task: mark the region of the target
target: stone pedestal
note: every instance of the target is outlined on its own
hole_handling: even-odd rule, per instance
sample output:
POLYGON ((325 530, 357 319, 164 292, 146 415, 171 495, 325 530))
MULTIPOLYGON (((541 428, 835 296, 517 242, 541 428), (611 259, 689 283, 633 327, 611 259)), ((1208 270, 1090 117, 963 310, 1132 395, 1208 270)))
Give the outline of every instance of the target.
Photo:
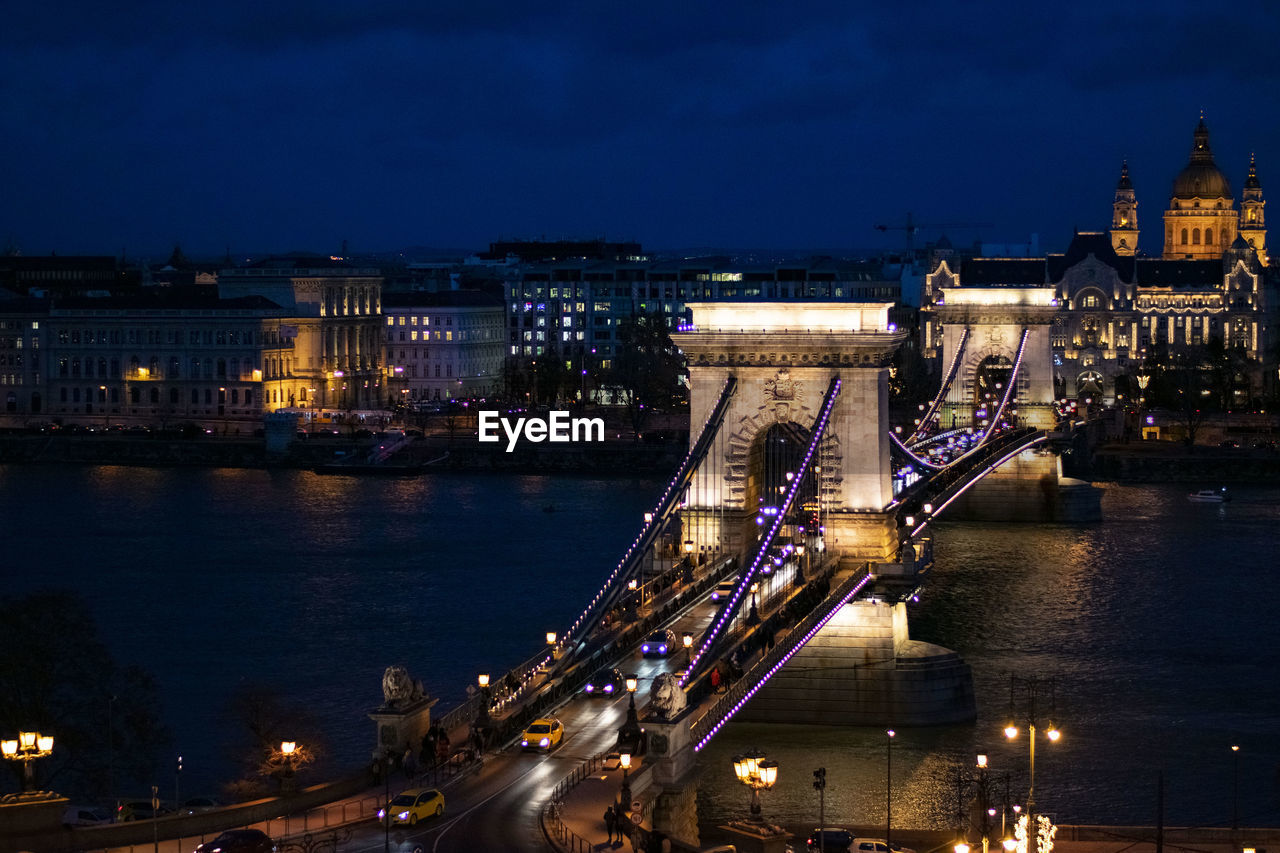
POLYGON ((732 837, 734 846, 743 853, 784 853, 788 848, 788 842, 794 836, 771 825, 756 825, 745 822, 736 822, 718 828, 732 837))
POLYGON ((62 817, 69 803, 68 799, 52 792, 11 793, 0 798, 0 851, 10 853, 14 851, 39 850, 41 842, 46 841, 49 834, 64 832, 61 823, 62 817))
POLYGON ((657 720, 651 717, 644 720, 644 728, 648 738, 648 747, 645 761, 652 766, 653 780, 658 785, 674 785, 684 780, 694 764, 695 758, 690 728, 692 707, 687 707, 671 721, 657 720))
POLYGON ((397 759, 407 747, 412 748, 415 756, 420 748, 422 739, 430 727, 430 710, 439 699, 425 697, 403 708, 382 707, 368 713, 369 718, 376 723, 376 745, 372 753, 374 758, 382 758, 389 749, 397 759))
POLYGON ((692 779, 689 783, 676 787, 664 787, 656 793, 651 809, 651 821, 654 829, 695 847, 699 846, 699 838, 697 800, 697 781, 692 779))

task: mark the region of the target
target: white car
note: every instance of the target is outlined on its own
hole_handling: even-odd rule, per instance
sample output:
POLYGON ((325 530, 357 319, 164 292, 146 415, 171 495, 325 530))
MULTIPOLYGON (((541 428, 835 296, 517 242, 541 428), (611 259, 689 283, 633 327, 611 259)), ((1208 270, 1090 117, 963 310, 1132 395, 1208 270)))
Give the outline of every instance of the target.
POLYGON ((110 814, 104 809, 88 806, 70 806, 64 812, 62 820, 63 826, 72 827, 94 826, 111 823, 112 819, 110 814))

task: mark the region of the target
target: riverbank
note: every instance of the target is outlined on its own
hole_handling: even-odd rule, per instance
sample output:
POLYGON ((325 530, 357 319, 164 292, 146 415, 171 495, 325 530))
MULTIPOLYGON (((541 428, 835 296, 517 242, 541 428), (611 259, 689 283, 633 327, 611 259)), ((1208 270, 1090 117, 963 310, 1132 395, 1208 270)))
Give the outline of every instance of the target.
POLYGON ((1274 483, 1280 481, 1280 452, 1270 448, 1257 448, 1192 445, 1167 441, 1134 441, 1104 445, 1094 452, 1089 472, 1093 480, 1129 483, 1192 483, 1214 485, 1225 483, 1274 483))
MULTIPOLYGON (((188 439, 117 433, 39 433, 15 432, 0 434, 0 463, 43 463, 156 467, 286 468, 309 469, 339 460, 362 456, 377 446, 378 438, 351 439, 334 436, 302 439, 291 443, 284 455, 270 456, 262 437, 203 435, 188 439)), ((481 445, 471 438, 431 437, 417 439, 393 457, 392 464, 409 468, 423 467, 421 473, 448 471, 523 473, 567 473, 620 474, 665 477, 675 470, 688 449, 680 442, 650 443, 622 440, 566 445, 520 443, 510 454, 492 445, 481 445)))

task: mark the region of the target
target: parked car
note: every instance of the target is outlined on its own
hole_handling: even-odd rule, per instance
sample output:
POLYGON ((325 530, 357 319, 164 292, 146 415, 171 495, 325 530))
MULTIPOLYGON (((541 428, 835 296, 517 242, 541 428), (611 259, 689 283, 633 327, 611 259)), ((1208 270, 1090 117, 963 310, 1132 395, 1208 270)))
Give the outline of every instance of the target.
POLYGON ((152 803, 150 799, 124 800, 118 805, 115 818, 116 822, 125 822, 137 820, 147 820, 172 814, 174 810, 162 802, 158 810, 153 810, 152 803))
POLYGON ((826 853, 847 853, 852 847, 856 836, 848 829, 828 827, 814 830, 807 839, 807 850, 812 851, 822 850, 826 853))
POLYGON ((620 671, 615 668, 602 670, 589 679, 583 687, 583 691, 586 695, 594 697, 598 696, 611 697, 619 695, 625 690, 625 680, 620 671))
POLYGON ((181 813, 186 814, 195 814, 213 811, 226 805, 223 801, 215 797, 207 796, 192 797, 182 804, 181 813))
POLYGON ((523 749, 544 749, 549 751, 561 743, 564 731, 563 726, 558 719, 550 718, 541 718, 533 721, 523 733, 520 744, 523 749))
POLYGON ((223 832, 211 841, 201 844, 195 849, 195 853, 276 853, 277 847, 268 835, 258 829, 237 829, 223 832))
POLYGON ((665 657, 674 652, 677 646, 675 634, 670 629, 662 629, 652 633, 641 645, 641 655, 647 657, 665 657))
POLYGON ((93 826, 112 822, 111 815, 107 810, 90 806, 70 806, 64 811, 62 822, 64 826, 70 827, 93 826))
POLYGON ((915 853, 914 850, 895 843, 888 842, 884 839, 864 838, 857 838, 852 849, 854 853, 915 853))
POLYGON ((439 817, 443 815, 445 807, 444 795, 438 789, 411 789, 402 792, 390 801, 387 807, 380 809, 377 814, 379 821, 395 825, 415 826, 419 821, 428 817, 439 817))

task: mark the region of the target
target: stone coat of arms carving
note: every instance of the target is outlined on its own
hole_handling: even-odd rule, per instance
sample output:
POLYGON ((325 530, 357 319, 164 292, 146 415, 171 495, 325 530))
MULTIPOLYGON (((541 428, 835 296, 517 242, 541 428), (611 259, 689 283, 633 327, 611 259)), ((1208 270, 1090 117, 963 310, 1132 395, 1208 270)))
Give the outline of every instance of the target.
POLYGON ((793 409, 797 410, 802 406, 804 399, 804 388, 801 383, 791 378, 788 368, 779 369, 774 378, 764 381, 763 390, 766 404, 772 407, 774 415, 779 422, 791 421, 793 409))

